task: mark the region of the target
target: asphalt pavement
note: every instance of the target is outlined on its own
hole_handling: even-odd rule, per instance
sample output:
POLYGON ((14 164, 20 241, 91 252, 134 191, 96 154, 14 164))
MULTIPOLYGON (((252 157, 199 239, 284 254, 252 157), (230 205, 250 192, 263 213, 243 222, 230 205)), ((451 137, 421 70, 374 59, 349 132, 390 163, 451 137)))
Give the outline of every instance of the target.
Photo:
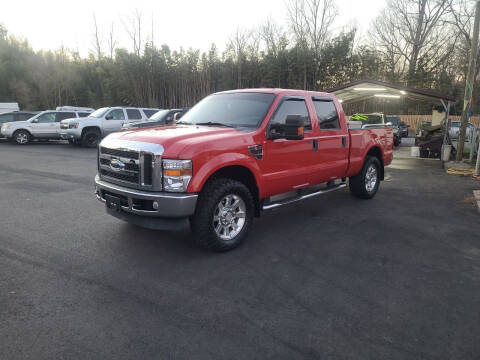
POLYGON ((0 359, 374 359, 479 359, 480 353, 480 218, 470 198, 479 183, 467 178, 445 175, 437 161, 402 158, 394 160, 376 197, 369 201, 356 199, 344 190, 266 213, 254 223, 252 234, 241 248, 219 255, 190 246, 190 231, 166 232, 141 229, 110 217, 94 196, 93 180, 96 170, 96 150, 71 147, 62 143, 36 143, 23 146, 0 142, 0 359))

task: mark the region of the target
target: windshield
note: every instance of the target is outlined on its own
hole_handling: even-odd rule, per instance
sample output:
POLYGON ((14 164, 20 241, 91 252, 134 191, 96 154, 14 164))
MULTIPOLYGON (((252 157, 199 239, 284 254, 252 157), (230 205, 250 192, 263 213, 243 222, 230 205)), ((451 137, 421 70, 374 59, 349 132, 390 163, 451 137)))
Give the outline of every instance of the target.
POLYGON ((265 117, 275 98, 275 94, 257 93, 231 93, 215 94, 207 97, 195 106, 180 119, 179 124, 186 124, 223 125, 233 127, 242 127, 257 128, 261 123, 265 117))
POLYGON ((351 120, 360 121, 364 124, 383 124, 383 117, 382 115, 368 114, 356 114, 351 117, 351 120))
POLYGON ((89 115, 89 117, 100 118, 104 116, 105 114, 110 108, 106 107, 104 108, 102 108, 98 109, 89 115))
POLYGON ((162 110, 157 112, 148 119, 149 121, 153 121, 162 120, 164 116, 166 116, 169 112, 169 110, 162 110))

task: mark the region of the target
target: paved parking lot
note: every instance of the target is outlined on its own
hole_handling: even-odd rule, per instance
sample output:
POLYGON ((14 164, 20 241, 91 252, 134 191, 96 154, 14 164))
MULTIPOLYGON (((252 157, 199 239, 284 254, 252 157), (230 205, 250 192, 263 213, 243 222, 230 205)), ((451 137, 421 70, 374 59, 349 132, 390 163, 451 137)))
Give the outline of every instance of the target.
POLYGON ((104 210, 92 193, 96 162, 95 150, 75 148, 59 143, 36 143, 22 147, 0 142, 0 359, 401 359, 478 359, 480 355, 480 218, 469 198, 478 181, 444 174, 437 162, 403 158, 394 161, 376 198, 370 201, 357 200, 344 190, 267 213, 255 222, 252 235, 242 247, 225 255, 202 251, 190 246, 190 232, 156 232, 133 227, 104 214, 104 210))

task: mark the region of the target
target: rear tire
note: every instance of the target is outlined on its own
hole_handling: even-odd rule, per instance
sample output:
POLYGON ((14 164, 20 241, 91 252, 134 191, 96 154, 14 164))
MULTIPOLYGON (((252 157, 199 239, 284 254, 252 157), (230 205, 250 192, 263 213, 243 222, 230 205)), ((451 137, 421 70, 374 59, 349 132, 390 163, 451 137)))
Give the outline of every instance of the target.
POLYGON ((13 135, 13 139, 15 143, 19 145, 23 145, 28 144, 31 140, 31 136, 29 132, 25 130, 17 130, 13 135))
POLYGON ((381 164, 378 158, 371 156, 367 156, 367 157, 360 172, 356 176, 350 177, 349 182, 350 191, 357 197, 364 199, 370 199, 374 197, 378 190, 380 182, 380 178, 381 164))
POLYGON ((218 178, 209 181, 204 187, 199 197, 195 213, 190 220, 192 230, 194 234, 194 242, 197 246, 219 252, 224 252, 233 249, 241 244, 250 231, 253 220, 254 210, 254 201, 251 193, 247 187, 242 183, 238 181, 226 178, 218 178))
POLYGON ((100 133, 96 130, 86 130, 82 136, 82 141, 81 143, 83 147, 93 148, 97 147, 100 141, 100 133))

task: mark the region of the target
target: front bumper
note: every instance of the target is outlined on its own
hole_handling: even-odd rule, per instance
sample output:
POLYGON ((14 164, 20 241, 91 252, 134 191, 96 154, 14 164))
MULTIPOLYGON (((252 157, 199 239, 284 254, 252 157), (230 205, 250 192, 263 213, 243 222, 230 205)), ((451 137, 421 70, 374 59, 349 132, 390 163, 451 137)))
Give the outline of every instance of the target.
POLYGON ((98 200, 106 203, 106 196, 113 196, 120 199, 120 206, 118 210, 113 210, 107 207, 107 212, 112 215, 125 221, 133 223, 140 226, 155 229, 164 229, 179 228, 174 224, 180 222, 183 226, 190 216, 194 214, 198 197, 198 194, 179 194, 162 192, 156 193, 137 190, 105 182, 97 174, 95 178, 96 195, 98 200))

